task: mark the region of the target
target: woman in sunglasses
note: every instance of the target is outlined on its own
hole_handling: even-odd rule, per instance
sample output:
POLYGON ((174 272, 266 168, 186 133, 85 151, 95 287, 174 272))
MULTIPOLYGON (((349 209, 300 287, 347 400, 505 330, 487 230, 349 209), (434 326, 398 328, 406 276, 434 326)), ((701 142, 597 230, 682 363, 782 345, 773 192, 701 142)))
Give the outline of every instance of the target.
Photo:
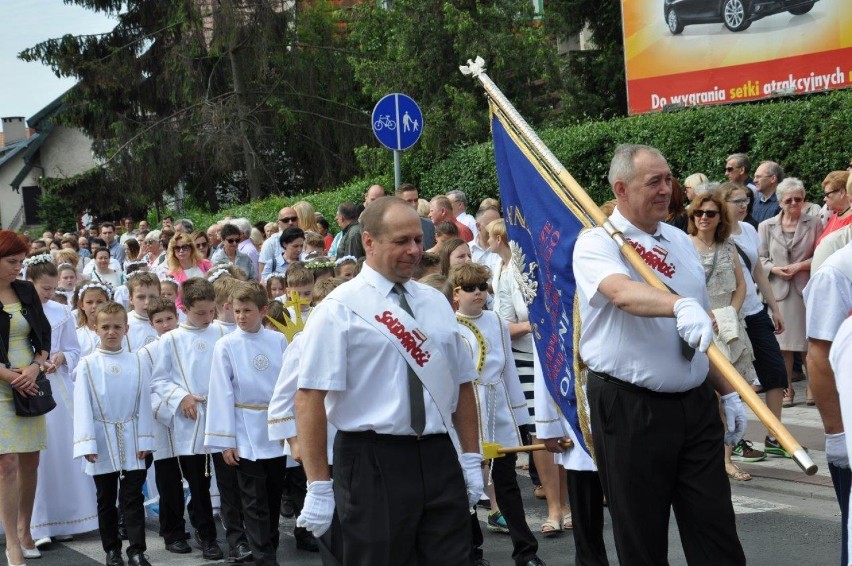
MULTIPOLYGON (((753 364, 754 356, 744 323, 742 309, 746 295, 746 285, 735 244, 729 240, 734 222, 717 191, 711 192, 701 192, 696 194, 690 208, 688 232, 700 257, 705 275, 705 282, 710 300, 714 325, 714 342, 744 378, 750 382, 757 378, 753 364)), ((733 480, 746 481, 751 479, 750 475, 736 466, 731 460, 733 447, 725 445, 725 465, 728 476, 733 480)))
MULTIPOLYGON (((204 276, 211 266, 211 262, 203 257, 198 251, 193 238, 191 234, 182 232, 174 235, 169 242, 165 261, 162 265, 164 273, 172 278, 180 284, 190 278, 204 276)), ((179 309, 182 305, 179 296, 176 303, 179 309)))
POLYGON ((257 275, 255 271, 253 263, 248 255, 238 251, 238 246, 241 239, 241 233, 239 228, 232 224, 225 224, 221 229, 222 248, 213 253, 211 260, 213 264, 219 264, 230 263, 239 267, 244 270, 250 279, 257 279, 257 275))
MULTIPOLYGON (((776 192, 781 208, 781 213, 760 223, 758 230, 760 241, 759 255, 764 268, 769 273, 769 280, 785 323, 785 330, 776 336, 784 359, 788 382, 783 407, 789 407, 794 405, 794 391, 792 385, 793 352, 801 352, 805 364, 807 345, 805 333, 805 308, 802 293, 810 278, 810 269, 816 240, 821 230, 819 218, 802 213, 805 196, 803 183, 795 178, 786 178, 778 185, 776 192)), ((807 400, 812 403, 808 387, 807 400)))

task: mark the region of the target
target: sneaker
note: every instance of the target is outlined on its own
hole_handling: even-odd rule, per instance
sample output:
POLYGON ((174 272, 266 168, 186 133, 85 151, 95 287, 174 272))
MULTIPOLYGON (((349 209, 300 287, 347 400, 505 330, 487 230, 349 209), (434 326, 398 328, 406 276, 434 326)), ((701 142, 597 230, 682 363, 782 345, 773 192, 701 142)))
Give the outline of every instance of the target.
POLYGON ((489 531, 499 533, 508 533, 509 531, 506 521, 501 512, 497 511, 488 515, 487 528, 489 531))
POLYGON ((777 440, 769 437, 766 437, 764 442, 765 446, 764 450, 766 454, 781 457, 788 458, 792 458, 791 454, 790 454, 785 450, 783 448, 777 440))
POLYGON ((744 462, 757 462, 765 459, 766 455, 764 452, 753 448, 752 443, 746 440, 742 440, 732 449, 732 460, 744 462))

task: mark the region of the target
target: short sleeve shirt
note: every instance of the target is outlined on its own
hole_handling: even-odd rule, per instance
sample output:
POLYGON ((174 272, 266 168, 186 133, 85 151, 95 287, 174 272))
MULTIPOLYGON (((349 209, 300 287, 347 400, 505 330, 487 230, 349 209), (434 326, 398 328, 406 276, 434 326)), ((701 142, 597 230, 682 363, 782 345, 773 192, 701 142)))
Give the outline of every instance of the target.
POLYGON ((852 244, 848 244, 830 256, 817 271, 813 273, 803 293, 805 303, 806 331, 808 338, 833 342, 840 326, 852 311, 852 244))
MULTIPOLYGON (((327 391, 326 408, 329 422, 340 430, 352 432, 371 430, 381 434, 411 435, 407 364, 394 345, 370 324, 354 313, 345 301, 376 291, 382 296, 397 302, 392 283, 365 263, 359 276, 334 291, 314 309, 306 324, 303 336, 303 351, 299 363, 299 387, 327 391), (340 300, 344 286, 355 285, 340 300), (334 332, 335 340, 329 340, 329 332, 334 332)), ((453 390, 452 405, 447 412, 454 412, 457 401, 459 384, 475 380, 476 370, 460 334, 451 306, 439 291, 409 280, 405 285, 407 299, 420 328, 444 355, 451 372, 442 383, 453 390)), ((451 423, 443 423, 440 411, 429 393, 424 389, 426 413, 425 434, 446 433, 451 423)))
MULTIPOLYGON (((706 379, 709 369, 707 355, 696 350, 691 362, 684 357, 675 317, 638 317, 618 308, 599 292, 600 282, 612 275, 625 275, 636 281, 643 281, 621 254, 615 241, 601 228, 594 228, 581 234, 576 243, 573 259, 573 267, 579 295, 582 324, 579 354, 591 369, 654 391, 667 392, 681 392, 697 387, 706 379)), ((675 227, 660 222, 655 234, 649 234, 635 227, 616 209, 609 221, 621 231, 664 283, 681 296, 696 298, 705 309, 709 309, 709 300, 706 289, 703 269, 694 246, 687 235, 675 227)))

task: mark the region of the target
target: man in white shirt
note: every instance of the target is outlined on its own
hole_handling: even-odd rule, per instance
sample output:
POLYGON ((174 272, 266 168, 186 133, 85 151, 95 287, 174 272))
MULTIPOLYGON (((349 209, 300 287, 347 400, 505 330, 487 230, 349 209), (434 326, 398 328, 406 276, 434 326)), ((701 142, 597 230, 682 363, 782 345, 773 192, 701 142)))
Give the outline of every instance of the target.
POLYGON ((721 393, 728 425, 724 441, 734 446, 744 434, 747 419, 738 395, 709 362, 706 352, 714 337, 703 270, 694 247, 686 234, 664 222, 672 192, 672 174, 662 153, 650 146, 622 145, 616 148, 608 177, 618 204, 609 221, 618 229, 673 292, 662 291, 647 284, 620 253, 618 244, 600 227, 582 233, 577 240, 573 256, 582 323, 580 354, 589 368, 587 389, 595 454, 612 521, 617 553, 622 564, 667 564, 669 514, 674 507, 687 563, 745 565, 745 558, 736 530, 730 487, 723 463, 723 436, 715 390, 721 393))
MULTIPOLYGON (((343 541, 340 562, 347 565, 386 566, 393 564, 467 564, 470 552, 470 510, 483 491, 476 406, 471 381, 477 373, 461 337, 450 306, 439 291, 410 280, 423 251, 419 215, 404 201, 394 196, 373 201, 361 217, 366 261, 359 276, 334 290, 311 314, 303 334, 304 349, 299 363, 296 415, 302 459, 308 481, 308 495, 297 523, 321 537, 329 528, 336 505, 340 528, 333 527, 343 541), (334 444, 333 488, 327 457, 327 422, 338 428, 334 444), (460 458, 449 435, 454 428, 461 446, 460 458), (333 327, 339 339, 328 341, 328 333, 333 327)), ((319 542, 328 546, 328 534, 319 542)))
POLYGON ((841 512, 842 536, 842 563, 847 565, 848 511, 852 479, 845 439, 845 429, 842 417, 836 377, 829 360, 829 355, 839 329, 852 310, 852 242, 832 254, 812 276, 803 292, 806 317, 806 333, 808 340, 807 366, 811 392, 822 420, 826 437, 826 458, 841 512))
POLYGON ((488 241, 489 237, 487 227, 491 222, 500 218, 500 211, 495 207, 487 207, 477 212, 476 219, 477 235, 469 245, 471 252, 473 262, 485 265, 494 271, 499 264, 500 259, 499 255, 489 249, 488 241))
POLYGON ((477 239, 478 231, 476 221, 474 217, 466 212, 467 200, 466 194, 460 190, 453 190, 446 194, 451 203, 453 212, 458 221, 468 227, 471 231, 474 237, 473 241, 477 239))

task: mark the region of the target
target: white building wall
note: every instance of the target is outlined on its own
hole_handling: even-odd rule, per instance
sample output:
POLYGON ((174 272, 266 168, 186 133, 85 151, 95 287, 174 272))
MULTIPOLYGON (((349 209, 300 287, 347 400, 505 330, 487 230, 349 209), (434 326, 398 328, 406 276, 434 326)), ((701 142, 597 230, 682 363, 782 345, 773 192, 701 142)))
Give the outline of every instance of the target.
MULTIPOLYGON (((24 220, 22 216, 17 226, 11 226, 11 223, 19 211, 23 210, 23 198, 21 193, 13 190, 11 184, 12 181, 21 170, 24 165, 22 157, 19 155, 0 166, 0 225, 4 229, 19 229, 24 220)), ((30 173, 22 184, 22 186, 29 186, 37 183, 38 170, 30 171, 30 173)))
POLYGON ((94 167, 95 163, 92 153, 92 144, 90 139, 80 130, 57 125, 50 133, 45 143, 40 149, 40 164, 44 172, 39 171, 39 175, 53 178, 72 177, 94 167))

